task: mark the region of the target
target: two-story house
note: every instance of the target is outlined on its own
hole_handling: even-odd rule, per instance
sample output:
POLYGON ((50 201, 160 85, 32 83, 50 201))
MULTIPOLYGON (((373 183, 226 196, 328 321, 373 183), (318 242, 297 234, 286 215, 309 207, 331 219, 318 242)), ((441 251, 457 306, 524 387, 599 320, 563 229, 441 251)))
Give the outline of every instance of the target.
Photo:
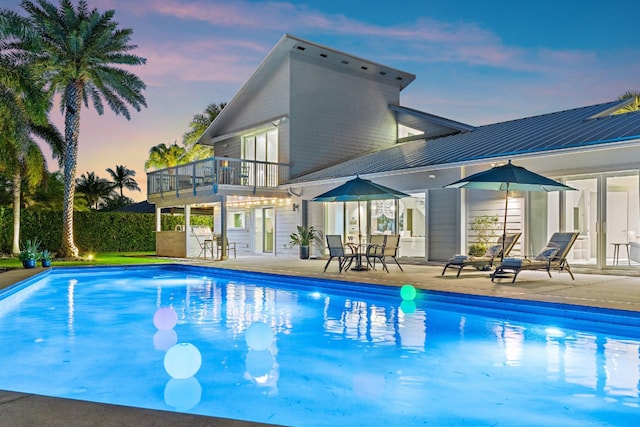
MULTIPOLYGON (((563 193, 511 193, 509 199, 508 229, 524 232, 517 251, 525 253, 535 252, 553 230, 578 230, 582 232, 573 254, 574 262, 603 267, 612 266, 613 243, 627 243, 640 233, 640 191, 638 183, 640 167, 640 113, 611 114, 625 104, 619 101, 477 127, 401 106, 400 93, 416 76, 286 34, 223 110, 198 142, 215 147, 215 157, 175 168, 148 173, 148 200, 156 206, 158 219, 162 207, 184 207, 188 227, 180 230, 162 230, 157 220, 157 251, 159 255, 203 256, 203 239, 192 235, 188 219, 191 211, 208 212, 214 217, 214 232, 235 243, 237 255, 294 255, 298 251, 287 244, 297 224, 313 225, 323 234, 342 234, 345 240, 356 235, 356 223, 364 226, 365 234, 386 233, 401 234, 400 255, 434 261, 445 260, 453 254, 463 252, 474 239, 468 225, 478 216, 498 214, 504 207, 504 195, 488 191, 442 189, 450 182, 508 160, 571 185, 580 191, 563 193), (412 195, 408 199, 368 202, 363 204, 310 202, 312 198, 358 175, 412 195)), ((312 250, 312 256, 322 256, 325 251, 322 240, 312 250)))

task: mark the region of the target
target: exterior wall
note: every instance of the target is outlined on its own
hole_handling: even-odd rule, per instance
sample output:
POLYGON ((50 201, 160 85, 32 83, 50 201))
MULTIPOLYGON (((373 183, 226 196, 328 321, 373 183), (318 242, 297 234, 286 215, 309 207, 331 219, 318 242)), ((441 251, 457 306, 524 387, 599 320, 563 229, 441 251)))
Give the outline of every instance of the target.
MULTIPOLYGON (((470 229, 475 218, 482 216, 492 216, 496 215, 498 218, 496 231, 493 233, 495 237, 491 239, 492 244, 502 235, 504 223, 505 196, 504 192, 480 190, 467 190, 466 203, 467 201, 467 210, 466 229, 468 245, 476 242, 476 233, 470 229)), ((507 233, 523 232, 523 201, 522 197, 510 195, 507 213, 507 233)), ((525 236, 523 235, 516 244, 510 254, 510 256, 517 256, 521 254, 525 236)))
POLYGON ((292 177, 340 162, 357 155, 391 145, 395 143, 396 133, 395 116, 387 105, 399 102, 399 87, 381 83, 365 76, 357 76, 350 73, 313 63, 310 59, 291 52, 290 160, 292 177))
POLYGON ((461 228, 460 219, 460 190, 442 189, 432 189, 427 193, 429 194, 428 201, 428 227, 429 233, 427 237, 429 260, 436 261, 445 261, 451 258, 451 256, 459 252, 459 245, 461 228))

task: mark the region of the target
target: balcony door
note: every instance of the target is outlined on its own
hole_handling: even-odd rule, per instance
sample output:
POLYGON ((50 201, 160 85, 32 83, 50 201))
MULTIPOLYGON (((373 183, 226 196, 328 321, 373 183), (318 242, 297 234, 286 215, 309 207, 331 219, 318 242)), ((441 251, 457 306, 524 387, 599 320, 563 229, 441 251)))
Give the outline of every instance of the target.
POLYGON ((257 253, 273 253, 274 249, 274 207, 261 207, 254 209, 254 222, 255 226, 254 233, 254 247, 257 253))
POLYGON ((278 130, 275 128, 269 130, 260 132, 245 136, 243 140, 241 156, 243 160, 247 160, 250 162, 243 162, 243 169, 242 173, 246 175, 248 180, 248 185, 269 186, 273 186, 277 185, 277 168, 271 167, 266 163, 278 163, 278 130))

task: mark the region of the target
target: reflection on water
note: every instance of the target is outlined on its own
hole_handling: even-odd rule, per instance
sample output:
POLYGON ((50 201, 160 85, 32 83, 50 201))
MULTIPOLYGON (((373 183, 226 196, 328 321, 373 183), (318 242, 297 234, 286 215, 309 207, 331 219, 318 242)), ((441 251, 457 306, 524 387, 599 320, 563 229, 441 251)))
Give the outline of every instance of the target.
MULTIPOLYGON (((59 289, 43 286, 29 297, 12 295, 22 309, 0 304, 0 346, 23 342, 12 351, 0 353, 0 364, 16 369, 0 371, 0 389, 51 371, 51 390, 44 384, 25 391, 56 395, 77 397, 79 393, 99 401, 106 395, 115 396, 111 402, 209 414, 289 425, 307 417, 314 424, 336 425, 337 421, 323 417, 330 412, 342 417, 353 413, 375 422, 379 410, 386 413, 380 424, 422 424, 426 416, 454 425, 448 414, 464 413, 469 420, 491 407, 509 407, 515 413, 549 415, 548 406, 575 415, 583 410, 622 412, 627 408, 640 409, 640 339, 554 327, 543 324, 554 319, 541 316, 538 324, 482 310, 429 302, 425 296, 412 301, 396 296, 319 289, 303 284, 278 290, 275 283, 257 280, 247 283, 232 279, 177 275, 154 282, 147 278, 143 286, 125 277, 113 282, 98 279, 92 288, 87 278, 64 280, 59 289), (301 410, 289 418, 282 414, 301 410), (82 379, 75 385, 68 378, 82 379)), ((530 424, 547 426, 549 419, 531 419, 530 424)), ((493 414, 478 419, 478 424, 488 425, 493 414)), ((500 419, 502 425, 514 425, 513 419, 500 419)))

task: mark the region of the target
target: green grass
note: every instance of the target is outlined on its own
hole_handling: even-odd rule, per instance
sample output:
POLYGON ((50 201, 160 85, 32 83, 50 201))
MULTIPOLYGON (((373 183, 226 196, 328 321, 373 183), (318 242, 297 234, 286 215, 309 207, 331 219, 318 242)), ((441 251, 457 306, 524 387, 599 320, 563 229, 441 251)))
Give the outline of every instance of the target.
MULTIPOLYGON (((75 266, 108 265, 118 265, 145 264, 170 262, 164 259, 155 258, 155 252, 105 252, 95 254, 91 257, 85 255, 83 260, 74 261, 60 260, 53 260, 51 265, 54 267, 75 266)), ((22 268, 22 262, 16 258, 2 258, 0 261, 0 268, 22 268)))

